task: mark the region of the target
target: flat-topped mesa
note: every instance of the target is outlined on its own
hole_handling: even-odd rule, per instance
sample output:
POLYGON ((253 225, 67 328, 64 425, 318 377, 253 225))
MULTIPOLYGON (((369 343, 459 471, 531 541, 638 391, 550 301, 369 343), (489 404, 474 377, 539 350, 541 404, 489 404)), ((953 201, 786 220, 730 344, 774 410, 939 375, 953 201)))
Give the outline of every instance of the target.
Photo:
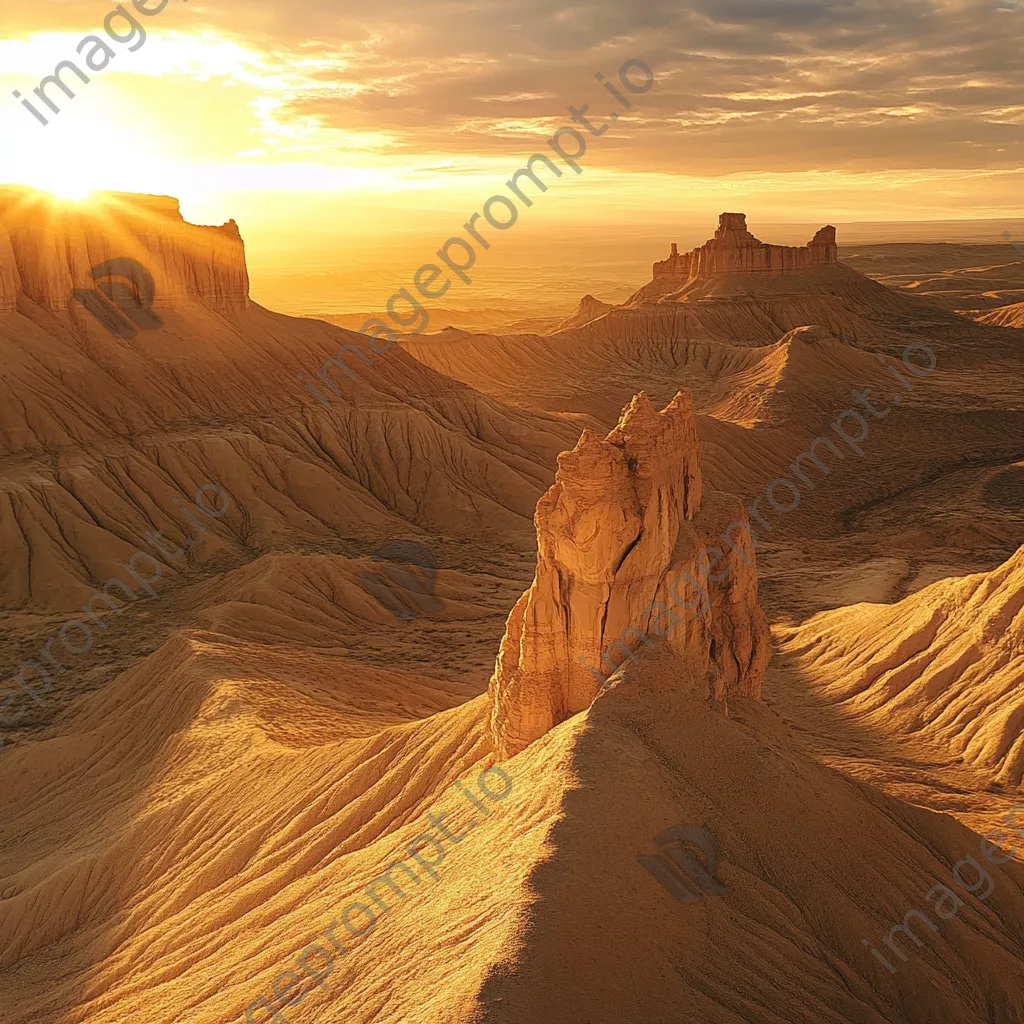
POLYGON ((490 684, 491 735, 499 757, 511 757, 565 719, 588 708, 617 668, 659 638, 687 658, 697 677, 708 681, 707 696, 722 700, 738 692, 758 697, 769 650, 767 622, 757 603, 756 569, 747 521, 739 500, 718 491, 706 496, 701 479, 699 444, 691 397, 681 392, 659 413, 640 392, 605 439, 585 430, 576 448, 559 456, 555 482, 537 504, 538 563, 534 581, 510 614, 490 684), (718 536, 724 525, 730 543, 718 536))
POLYGON ((822 227, 805 247, 773 245, 761 242, 747 230, 745 213, 721 213, 715 237, 689 253, 679 254, 676 243, 672 244, 670 258, 653 264, 654 280, 668 278, 684 282, 694 278, 708 279, 734 273, 783 274, 836 264, 838 257, 835 227, 822 227))
POLYGON ((50 311, 62 311, 74 306, 72 294, 76 289, 91 290, 98 286, 90 271, 115 259, 138 262, 152 277, 154 284, 153 308, 158 310, 172 305, 200 303, 221 313, 242 312, 248 305, 249 282, 242 239, 234 220, 222 226, 197 226, 184 221, 177 200, 169 197, 99 192, 80 204, 65 203, 37 190, 20 187, 0 188, 0 313, 15 310, 19 295, 50 311))

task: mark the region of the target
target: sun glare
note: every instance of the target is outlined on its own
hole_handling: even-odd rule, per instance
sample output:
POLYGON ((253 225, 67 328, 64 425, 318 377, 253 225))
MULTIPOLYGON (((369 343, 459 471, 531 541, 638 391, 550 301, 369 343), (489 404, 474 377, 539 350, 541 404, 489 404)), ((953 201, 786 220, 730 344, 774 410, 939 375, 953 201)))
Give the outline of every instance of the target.
POLYGON ((59 199, 77 201, 85 199, 93 190, 92 184, 86 176, 76 173, 76 169, 70 167, 64 168, 37 165, 27 177, 26 183, 59 199))
POLYGON ((44 185, 39 186, 57 198, 72 201, 79 202, 87 198, 91 194, 91 190, 87 187, 68 182, 64 184, 44 185))

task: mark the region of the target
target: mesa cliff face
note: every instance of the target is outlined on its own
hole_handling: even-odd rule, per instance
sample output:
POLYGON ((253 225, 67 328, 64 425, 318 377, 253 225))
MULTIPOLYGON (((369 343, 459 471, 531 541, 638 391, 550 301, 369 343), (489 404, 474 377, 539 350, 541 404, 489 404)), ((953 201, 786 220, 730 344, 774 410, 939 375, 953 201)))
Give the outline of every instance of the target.
POLYGON ((189 225, 181 215, 178 201, 172 198, 100 192, 81 204, 65 204, 31 188, 0 189, 0 313, 16 310, 19 295, 52 312, 69 309, 74 289, 94 289, 91 269, 114 259, 135 260, 155 279, 154 309, 188 302, 201 303, 220 313, 238 312, 247 308, 249 285, 242 239, 234 220, 220 227, 189 225))
MULTIPOLYGON (((174 587, 183 567, 274 550, 298 522, 304 537, 346 542, 365 555, 396 538, 464 530, 468 536, 532 542, 532 517, 538 498, 551 481, 554 458, 578 438, 578 428, 553 418, 513 409, 439 375, 394 345, 380 355, 367 347, 367 338, 316 320, 283 316, 248 301, 243 246, 235 227, 194 227, 183 222, 175 199, 104 194, 78 206, 49 200, 32 190, 0 190, 0 448, 7 457, 0 467, 0 609, 38 614, 77 609, 137 551, 151 551, 153 530, 172 535, 188 522, 175 504, 209 481, 224 489, 246 525, 211 529, 169 568, 174 587), (107 260, 134 261, 153 277, 154 308, 163 325, 141 328, 133 338, 117 337, 71 290, 95 297, 97 307, 126 293, 125 277, 94 280, 89 272, 107 260), (342 347, 371 353, 371 361, 335 359, 342 347), (321 394, 305 388, 316 379, 321 394)), ((9 671, 24 660, 35 631, 28 618, 16 628, 6 621, 0 635, 9 671)), ((504 618, 517 592, 492 613, 504 618)))
POLYGON ((835 228, 829 225, 820 229, 806 246, 780 246, 761 242, 747 229, 745 213, 722 213, 713 239, 686 254, 679 254, 674 243, 669 258, 653 265, 654 279, 665 277, 680 281, 692 278, 712 278, 733 273, 783 274, 819 266, 834 265, 838 259, 835 228))
POLYGON ((605 684, 600 680, 659 638, 686 657, 707 681, 707 696, 722 700, 737 692, 757 697, 769 654, 768 626, 756 599, 757 581, 746 518, 739 501, 725 494, 703 495, 696 425, 690 396, 680 392, 660 414, 640 392, 604 440, 585 430, 575 449, 560 456, 555 482, 538 503, 535 519, 538 537, 538 564, 534 582, 511 612, 490 685, 492 738, 500 758, 514 755, 565 719, 588 708, 605 684), (736 547, 712 542, 723 530, 734 539, 736 547))

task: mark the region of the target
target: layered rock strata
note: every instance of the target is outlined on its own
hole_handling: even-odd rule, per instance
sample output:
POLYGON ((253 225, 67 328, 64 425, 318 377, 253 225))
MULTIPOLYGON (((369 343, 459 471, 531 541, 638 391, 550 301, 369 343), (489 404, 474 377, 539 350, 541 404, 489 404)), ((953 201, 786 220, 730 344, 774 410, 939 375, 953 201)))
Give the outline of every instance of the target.
POLYGON ((490 684, 492 740, 500 757, 511 757, 565 719, 587 708, 607 683, 601 681, 642 648, 663 641, 686 657, 707 682, 707 696, 722 700, 737 692, 757 697, 769 655, 768 625, 757 601, 756 569, 746 518, 739 500, 720 493, 703 495, 696 424, 690 396, 681 392, 659 413, 640 392, 605 439, 585 430, 575 449, 560 456, 555 482, 537 504, 538 563, 534 581, 510 614, 490 684))
POLYGON ((112 260, 131 260, 140 263, 154 280, 153 308, 199 302, 221 313, 241 312, 248 304, 249 283, 242 240, 234 220, 222 226, 198 226, 187 223, 181 215, 177 199, 114 193, 98 193, 82 204, 61 202, 31 188, 0 189, 0 313, 15 310, 20 295, 53 312, 68 309, 74 289, 94 289, 97 284, 90 271, 112 260))
POLYGON ((669 258, 653 264, 653 278, 667 278, 684 281, 694 278, 712 278, 734 273, 784 274, 821 266, 834 265, 838 259, 835 228, 831 226, 822 227, 806 246, 798 247, 763 243, 747 230, 745 213, 721 213, 715 236, 702 246, 682 255, 674 242, 669 258))

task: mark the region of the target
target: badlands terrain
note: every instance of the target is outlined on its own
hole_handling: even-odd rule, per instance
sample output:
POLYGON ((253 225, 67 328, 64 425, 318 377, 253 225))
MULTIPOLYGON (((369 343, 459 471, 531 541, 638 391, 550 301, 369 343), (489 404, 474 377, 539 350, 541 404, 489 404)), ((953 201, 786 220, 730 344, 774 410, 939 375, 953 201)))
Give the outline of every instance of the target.
POLYGON ((354 324, 282 316, 251 301, 240 228, 187 225, 172 198, 106 194, 79 208, 14 188, 0 192, 0 657, 3 662, 0 849, 0 1021, 4 1024, 225 1024, 246 1021, 371 1024, 1016 1024, 1024 1019, 1024 809, 1024 597, 1024 295, 1024 260, 1012 246, 865 245, 848 254, 827 227, 801 248, 764 245, 733 212, 694 254, 664 252, 622 304, 587 295, 559 318, 448 310, 434 330, 372 351, 354 324), (680 853, 702 896, 682 903, 641 864, 675 825, 702 828, 718 854, 680 853), (145 277, 104 291, 89 270, 113 259, 144 266, 145 277), (127 337, 109 331, 74 291, 119 301, 127 337), (323 401, 305 385, 347 344, 370 354, 320 379, 323 401), (421 866, 400 895, 375 879, 410 858, 421 866))

